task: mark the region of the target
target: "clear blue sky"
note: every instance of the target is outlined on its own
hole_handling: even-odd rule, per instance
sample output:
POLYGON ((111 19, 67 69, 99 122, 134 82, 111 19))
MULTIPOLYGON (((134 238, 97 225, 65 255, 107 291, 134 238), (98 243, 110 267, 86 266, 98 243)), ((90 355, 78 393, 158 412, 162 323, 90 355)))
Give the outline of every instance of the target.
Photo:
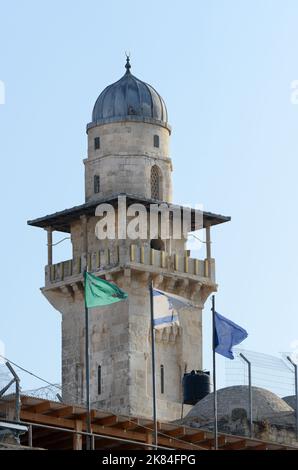
MULTIPOLYGON (((1 2, 0 55, 0 79, 6 84, 6 105, 0 105, 1 199, 1 304, 0 339, 5 343, 7 356, 53 382, 60 381, 60 316, 41 295, 39 287, 43 285, 46 260, 46 232, 26 226, 27 220, 82 203, 84 198, 82 160, 86 155, 85 125, 90 119, 94 101, 103 88, 123 75, 125 50, 131 51, 132 73, 153 85, 165 99, 173 129, 171 154, 174 165, 174 200, 183 203, 203 203, 205 210, 232 216, 232 222, 213 229, 213 253, 216 258, 219 289, 217 305, 219 311, 245 327, 250 334, 243 347, 272 354, 290 349, 290 343, 298 338, 297 296, 298 276, 297 236, 298 108, 290 102, 290 82, 298 78, 298 5, 295 0, 189 1, 76 1, 28 1, 1 2)), ((210 367, 210 302, 205 308, 205 366, 210 367)), ((61 244, 55 261, 70 258, 70 248, 61 244)), ((23 388, 40 385, 29 377, 23 378, 23 388)))

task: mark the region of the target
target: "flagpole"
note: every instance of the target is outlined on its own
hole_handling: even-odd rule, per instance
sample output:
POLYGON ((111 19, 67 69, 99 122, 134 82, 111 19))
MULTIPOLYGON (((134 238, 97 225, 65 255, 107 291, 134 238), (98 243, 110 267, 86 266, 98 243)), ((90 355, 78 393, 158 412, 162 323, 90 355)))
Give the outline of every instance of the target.
POLYGON ((217 408, 217 401, 216 380, 216 363, 215 342, 215 297, 216 296, 212 295, 212 339, 213 361, 213 392, 214 420, 214 450, 218 450, 218 429, 217 408))
MULTIPOLYGON (((86 368, 85 366, 86 372, 86 402, 87 414, 86 416, 87 432, 90 435, 86 435, 86 450, 91 450, 91 420, 90 397, 90 363, 89 340, 89 313, 87 305, 85 300, 85 362, 86 368)), ((86 268, 84 278, 86 279, 87 268, 86 268)))
POLYGON ((157 417, 156 394, 156 383, 155 360, 155 340, 154 321, 154 317, 153 294, 153 281, 151 281, 149 291, 150 289, 150 303, 151 325, 151 345, 152 367, 152 396, 153 400, 152 405, 153 410, 154 432, 154 439, 155 449, 157 449, 158 441, 157 417))

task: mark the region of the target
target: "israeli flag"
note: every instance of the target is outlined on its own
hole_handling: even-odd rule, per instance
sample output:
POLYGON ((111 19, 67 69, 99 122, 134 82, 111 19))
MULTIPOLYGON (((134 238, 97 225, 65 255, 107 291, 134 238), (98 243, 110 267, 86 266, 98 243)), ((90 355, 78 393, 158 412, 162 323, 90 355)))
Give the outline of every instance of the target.
POLYGON ((154 328, 162 328, 166 326, 173 325, 179 326, 179 322, 178 311, 183 308, 188 307, 193 305, 184 299, 178 296, 174 295, 170 295, 162 291, 153 288, 153 299, 154 321, 154 328))

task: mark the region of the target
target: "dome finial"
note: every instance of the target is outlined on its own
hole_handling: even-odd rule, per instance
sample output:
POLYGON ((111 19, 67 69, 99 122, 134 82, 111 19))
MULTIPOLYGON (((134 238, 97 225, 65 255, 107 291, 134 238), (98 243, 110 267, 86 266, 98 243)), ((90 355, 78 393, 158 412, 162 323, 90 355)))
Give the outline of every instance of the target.
POLYGON ((125 52, 127 53, 125 53, 126 57, 126 62, 125 66, 126 70, 126 74, 129 74, 130 72, 131 65, 130 62, 130 53, 125 52))

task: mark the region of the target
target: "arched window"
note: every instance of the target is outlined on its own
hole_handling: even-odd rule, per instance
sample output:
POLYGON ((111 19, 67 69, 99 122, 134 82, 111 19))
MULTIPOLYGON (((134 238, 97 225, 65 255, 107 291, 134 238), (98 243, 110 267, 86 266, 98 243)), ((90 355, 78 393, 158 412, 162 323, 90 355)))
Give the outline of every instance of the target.
POLYGON ((155 239, 152 239, 150 243, 150 247, 153 249, 160 251, 164 251, 165 249, 165 245, 163 241, 159 238, 155 239))
POLYGON ((156 165, 153 165, 151 169, 151 198, 153 199, 162 200, 162 177, 160 168, 156 165))

